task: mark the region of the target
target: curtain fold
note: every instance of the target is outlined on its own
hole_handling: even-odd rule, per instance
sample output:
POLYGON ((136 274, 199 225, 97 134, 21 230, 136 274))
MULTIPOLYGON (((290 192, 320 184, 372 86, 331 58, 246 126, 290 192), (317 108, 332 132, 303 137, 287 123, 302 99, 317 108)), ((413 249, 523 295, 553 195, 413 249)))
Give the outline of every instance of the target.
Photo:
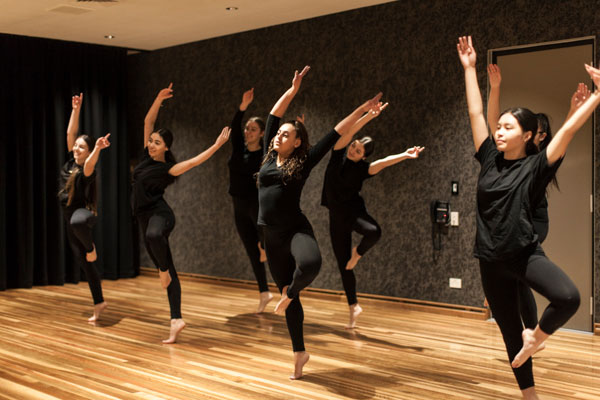
POLYGON ((96 168, 98 176, 98 220, 94 232, 94 239, 98 253, 97 268, 102 278, 113 279, 137 276, 137 269, 133 265, 131 214, 129 204, 129 163, 125 114, 126 72, 126 49, 10 35, 0 34, 0 79, 2 79, 0 104, 2 140, 0 154, 0 224, 0 289, 30 287, 36 285, 60 285, 66 282, 80 282, 83 273, 73 265, 57 194, 59 170, 67 159, 66 131, 71 111, 71 96, 83 92, 84 97, 80 120, 80 131, 96 138, 111 132, 111 146, 102 152, 96 168))

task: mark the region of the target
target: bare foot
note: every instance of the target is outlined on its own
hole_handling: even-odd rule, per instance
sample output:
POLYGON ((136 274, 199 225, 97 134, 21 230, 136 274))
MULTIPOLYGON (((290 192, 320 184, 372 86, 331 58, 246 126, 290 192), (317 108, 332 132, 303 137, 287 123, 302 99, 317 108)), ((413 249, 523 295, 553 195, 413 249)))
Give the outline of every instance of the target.
POLYGON ((541 351, 545 349, 546 347, 545 342, 542 342, 537 348, 534 353, 535 354, 536 354, 541 351))
POLYGON ((285 311, 291 302, 293 300, 287 296, 287 290, 288 286, 285 286, 282 291, 282 296, 281 298, 275 307, 274 313, 279 314, 284 314, 285 311))
POLYGON ((171 282, 171 278, 170 274, 168 270, 164 271, 163 271, 159 269, 159 276, 162 288, 165 289, 167 289, 171 282))
POLYGON ((538 325, 535 330, 526 329, 522 332, 523 346, 519 353, 515 357, 511 364, 512 368, 518 368, 526 362, 538 350, 548 336, 549 336, 540 330, 538 325))
POLYGON ((93 244, 93 248, 91 252, 86 253, 86 260, 89 262, 93 262, 97 260, 97 255, 96 251, 95 244, 93 244))
POLYGON ((261 245, 260 241, 259 243, 258 241, 258 246, 260 254, 260 262, 266 262, 267 260, 266 252, 265 251, 261 245))
POLYGON ((301 379, 303 375, 303 369, 304 365, 308 362, 310 357, 309 353, 304 351, 299 352, 294 352, 294 372, 289 378, 293 380, 301 379))
POLYGON ((539 400, 539 398, 537 395, 535 388, 535 386, 531 386, 533 387, 530 387, 521 391, 524 400, 539 400))
POLYGON ((362 309, 358 303, 354 303, 356 304, 350 305, 349 313, 350 315, 349 322, 345 327, 345 328, 350 329, 355 328, 357 319, 363 310, 362 309))
POLYGON ((269 302, 273 300, 273 295, 268 291, 264 292, 260 292, 260 300, 259 305, 256 311, 256 313, 260 313, 264 312, 265 308, 269 302))
POLYGON ((352 254, 350 260, 348 261, 345 269, 347 270, 351 270, 354 269, 357 263, 361 257, 357 252, 357 247, 354 247, 352 250, 352 254))
POLYGON ((88 322, 94 322, 98 321, 101 313, 107 308, 108 304, 104 300, 104 302, 94 305, 94 311, 93 316, 88 319, 88 322))
POLYGON ((178 334, 185 328, 186 324, 183 320, 184 319, 172 319, 171 321, 170 334, 169 338, 165 340, 162 341, 162 343, 167 344, 171 344, 176 342, 178 334))

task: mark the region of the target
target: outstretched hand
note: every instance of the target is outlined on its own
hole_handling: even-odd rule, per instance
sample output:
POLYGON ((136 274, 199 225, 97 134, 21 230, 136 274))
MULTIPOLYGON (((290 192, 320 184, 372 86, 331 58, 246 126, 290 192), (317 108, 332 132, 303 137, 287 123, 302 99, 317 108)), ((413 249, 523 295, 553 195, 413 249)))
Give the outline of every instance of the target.
POLYGON ((597 88, 600 86, 600 69, 595 68, 591 65, 585 64, 586 71, 587 71, 597 88))
POLYGON ((405 155, 409 158, 407 159, 414 159, 418 158, 420 154, 425 148, 426 147, 416 146, 415 146, 410 148, 405 151, 405 155))
POLYGON ((581 106, 590 96, 591 92, 587 86, 583 83, 579 83, 577 89, 574 93, 571 98, 571 104, 570 106, 571 110, 575 110, 581 106))
POLYGON ((499 88, 500 86, 502 77, 501 76, 501 71, 499 66, 495 64, 489 64, 487 69, 488 73, 488 80, 489 78, 490 87, 495 88, 499 88))
POLYGON ((310 66, 306 65, 300 73, 296 70, 292 81, 292 85, 295 90, 299 89, 303 78, 308 72, 310 70, 310 66))
POLYGON ((80 95, 74 95, 72 98, 72 108, 75 110, 80 110, 80 109, 82 105, 83 97, 83 93, 80 93, 80 95))
POLYGON ((379 93, 361 105, 361 108, 363 112, 370 112, 371 110, 375 110, 381 108, 381 104, 380 100, 383 95, 381 91, 379 93))
POLYGON ((475 67, 476 63, 476 53, 474 48, 472 44, 472 40, 471 36, 464 36, 459 38, 459 43, 457 43, 457 49, 459 58, 461 63, 465 69, 469 67, 475 67))
POLYGON ((304 126, 305 122, 305 114, 303 114, 301 115, 296 117, 296 121, 297 121, 303 124, 304 126))
POLYGON ((110 143, 108 139, 110 137, 110 133, 109 132, 106 136, 98 138, 96 142, 95 147, 101 150, 109 147, 110 145, 110 143))
POLYGON ((368 112, 370 117, 374 118, 378 117, 383 110, 390 104, 386 102, 385 104, 378 102, 377 106, 373 108, 371 108, 368 112))
POLYGON ((173 83, 171 82, 168 87, 161 90, 160 91, 157 96, 157 99, 162 101, 163 100, 173 97, 173 88, 172 90, 173 83))
POLYGON ((232 128, 227 127, 224 127, 214 143, 219 147, 223 146, 222 145, 228 141, 230 135, 231 129, 232 128))
POLYGON ((253 100, 254 93, 253 92, 254 88, 251 88, 243 93, 242 100, 239 107, 241 111, 245 111, 249 105, 253 100))

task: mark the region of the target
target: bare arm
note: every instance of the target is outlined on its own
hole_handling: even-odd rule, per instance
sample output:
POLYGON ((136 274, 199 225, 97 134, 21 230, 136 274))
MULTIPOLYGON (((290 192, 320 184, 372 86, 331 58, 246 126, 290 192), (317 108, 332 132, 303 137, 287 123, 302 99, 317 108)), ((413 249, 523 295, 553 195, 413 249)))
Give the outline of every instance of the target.
MULTIPOLYGON (((359 121, 363 114, 375 109, 385 108, 379 101, 382 96, 381 92, 374 97, 361 105, 336 125, 334 129, 340 136, 340 137, 334 146, 335 151, 345 147, 351 140, 353 136, 359 129, 353 130, 354 125, 359 121)), ((367 121, 363 121, 365 125, 367 121)))
POLYGON ((583 83, 579 83, 577 89, 572 96, 570 104, 570 108, 565 121, 569 119, 577 109, 583 105, 587 99, 592 95, 588 87, 583 83))
POLYGON ((369 175, 375 175, 384 169, 388 167, 396 164, 407 159, 415 159, 419 157, 419 154, 426 148, 418 146, 416 146, 406 150, 405 152, 399 154, 393 155, 388 156, 370 163, 368 171, 369 175))
POLYGON ((110 136, 110 132, 104 137, 100 137, 102 138, 97 139, 94 149, 86 159, 84 165, 83 172, 86 177, 89 177, 93 173, 101 151, 102 150, 110 146, 110 143, 108 139, 110 136))
POLYGON ((144 148, 146 147, 150 136, 154 129, 154 125, 158 116, 158 113, 163 101, 166 99, 173 97, 172 83, 170 83, 168 88, 162 89, 158 94, 147 114, 144 121, 144 148))
MULTIPOLYGON (((553 165, 557 161, 565 155, 568 146, 575 134, 588 119, 600 102, 600 92, 596 88, 596 91, 590 95, 589 99, 577 109, 563 125, 556 134, 554 138, 550 142, 546 149, 546 153, 549 165, 553 165)), ((585 67, 593 80, 597 88, 600 85, 600 70, 592 67, 586 64, 585 67)))
POLYGON ((306 65, 300 74, 296 69, 292 84, 292 85, 280 98, 273 107, 270 113, 275 116, 281 118, 285 113, 289 105, 295 96, 299 89, 301 85, 303 77, 307 74, 311 67, 306 65))
MULTIPOLYGON (((363 115, 351 125, 347 133, 343 133, 338 130, 338 127, 336 127, 336 131, 342 135, 338 140, 334 146, 334 150, 339 150, 347 146, 352 140, 355 134, 361 129, 369 122, 379 116, 379 115, 388 105, 388 103, 383 104, 378 100, 382 97, 380 92, 375 98, 368 101, 375 106, 371 108, 363 115)), ((364 109, 365 104, 359 108, 364 109)))
POLYGON ((201 153, 196 156, 192 158, 178 163, 171 167, 169 171, 169 175, 177 176, 181 175, 191 169, 203 163, 209 159, 229 138, 231 130, 229 127, 224 127, 221 133, 218 137, 213 145, 201 153))
POLYGON ((488 100, 487 113, 487 119, 488 125, 490 130, 495 130, 500 116, 500 94, 501 76, 501 72, 500 67, 494 64, 490 64, 488 67, 488 75, 490 86, 490 92, 488 100))
POLYGON ((465 79, 467 103, 472 132, 473 140, 476 151, 478 151, 481 145, 488 137, 488 132, 483 112, 483 104, 477 78, 476 67, 476 55, 475 50, 472 44, 472 40, 470 36, 467 37, 460 37, 457 46, 458 54, 465 73, 465 79))
POLYGON ((76 95, 72 97, 72 111, 67 129, 67 142, 68 152, 72 151, 77 135, 79 128, 79 120, 83 97, 83 92, 78 96, 76 95))

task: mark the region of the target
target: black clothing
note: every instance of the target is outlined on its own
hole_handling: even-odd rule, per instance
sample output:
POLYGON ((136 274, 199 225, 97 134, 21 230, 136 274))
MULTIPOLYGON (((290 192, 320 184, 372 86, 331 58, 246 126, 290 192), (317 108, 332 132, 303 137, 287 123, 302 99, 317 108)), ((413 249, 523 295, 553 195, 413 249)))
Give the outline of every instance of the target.
POLYGON ((360 195, 360 191, 364 180, 373 177, 368 172, 370 164, 363 160, 356 162, 348 159, 345 154, 345 149, 332 150, 330 159, 326 170, 322 193, 321 204, 330 209, 339 209, 341 208, 357 212, 366 210, 364 201, 360 195))
POLYGON ((233 119, 231 125, 231 132, 230 136, 232 145, 232 152, 228 164, 230 176, 229 194, 240 198, 251 198, 253 199, 258 197, 258 192, 255 175, 260 168, 263 156, 263 150, 249 151, 245 144, 242 127, 241 125, 244 112, 238 110, 233 119))
POLYGON ((549 229, 548 204, 546 196, 545 195, 542 199, 534 209, 532 216, 533 221, 534 229, 538 236, 539 243, 543 243, 547 236, 549 229))
POLYGON ((83 172, 83 166, 77 165, 71 151, 69 154, 69 159, 63 166, 60 173, 59 182, 59 200, 63 209, 67 209, 71 212, 79 208, 86 208, 93 204, 95 200, 92 193, 95 188, 96 182, 96 173, 94 170, 89 177, 86 177, 83 172), (70 206, 67 206, 69 193, 64 190, 66 184, 72 173, 77 173, 74 183, 74 191, 70 206))
MULTIPOLYGON (((276 156, 269 159, 261 168, 259 172, 259 215, 258 224, 264 226, 265 249, 272 276, 281 292, 284 286, 288 286, 287 295, 292 300, 286 311, 286 320, 294 351, 304 351, 302 324, 303 320, 303 311, 298 294, 316 278, 321 266, 321 255, 311 225, 300 209, 300 200, 302 189, 312 169, 324 156, 339 138, 339 134, 333 129, 308 150, 302 169, 298 173, 299 177, 292 177, 284 182, 281 169, 277 167, 276 156)), ((266 155, 270 143, 278 131, 280 118, 269 115, 266 124, 264 150, 266 155)))
MULTIPOLYGON (((552 334, 561 326, 577 311, 580 301, 579 292, 567 275, 547 258, 539 244, 534 252, 509 264, 505 262, 490 263, 480 259, 480 270, 483 288, 491 310, 500 329, 508 352, 509 361, 513 360, 523 346, 522 335, 523 328, 519 306, 518 283, 531 287, 550 301, 539 322, 540 329, 547 334, 552 334)), ((513 370, 521 390, 525 389, 534 385, 532 369, 532 358, 520 367, 513 370)))
POLYGON ((175 182, 175 177, 167 173, 175 163, 155 161, 151 158, 146 147, 143 151, 140 163, 134 168, 132 180, 132 207, 134 215, 140 212, 144 212, 152 209, 159 201, 164 201, 163 196, 166 187, 175 182))

